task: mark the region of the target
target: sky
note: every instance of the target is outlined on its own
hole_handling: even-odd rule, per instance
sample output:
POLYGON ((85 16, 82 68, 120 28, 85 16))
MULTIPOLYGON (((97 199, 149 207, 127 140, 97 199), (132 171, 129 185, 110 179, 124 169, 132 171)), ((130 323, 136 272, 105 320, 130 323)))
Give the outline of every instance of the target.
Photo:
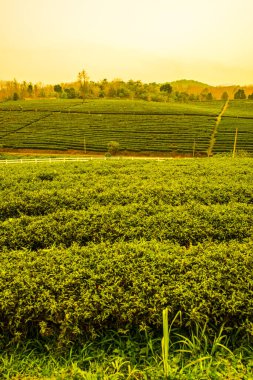
POLYGON ((116 78, 138 80, 161 83, 184 79, 193 79, 212 85, 221 85, 238 84, 242 85, 253 84, 253 28, 252 24, 253 0, 40 0, 0 0, 0 80, 12 80, 38 82, 54 84, 75 81, 79 72, 84 69, 88 73, 90 80, 97 81, 107 78, 109 80, 116 78))

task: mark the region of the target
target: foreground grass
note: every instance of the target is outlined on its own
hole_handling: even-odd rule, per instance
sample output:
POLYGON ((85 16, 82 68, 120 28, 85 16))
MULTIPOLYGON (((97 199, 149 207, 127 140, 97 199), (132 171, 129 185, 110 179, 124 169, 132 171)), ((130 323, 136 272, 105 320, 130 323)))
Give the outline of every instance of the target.
POLYGON ((232 350, 228 337, 222 334, 222 330, 210 343, 204 329, 200 330, 197 326, 190 336, 181 335, 175 330, 171 335, 168 365, 168 378, 164 374, 164 365, 161 354, 161 339, 145 332, 132 335, 126 332, 118 333, 110 331, 104 336, 88 342, 81 347, 72 347, 63 351, 58 351, 52 341, 31 340, 25 343, 10 347, 0 354, 0 379, 24 380, 51 379, 55 380, 62 379, 85 379, 89 380, 124 379, 141 379, 145 380, 160 379, 222 379, 231 380, 244 379, 248 380, 253 379, 253 350, 247 342, 232 350))

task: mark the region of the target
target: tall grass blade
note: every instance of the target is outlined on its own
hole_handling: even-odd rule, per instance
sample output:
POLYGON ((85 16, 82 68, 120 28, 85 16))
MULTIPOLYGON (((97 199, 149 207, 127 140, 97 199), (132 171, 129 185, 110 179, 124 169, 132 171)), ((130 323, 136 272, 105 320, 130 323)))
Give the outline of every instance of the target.
POLYGON ((201 357, 193 361, 192 361, 183 367, 180 371, 181 374, 186 368, 187 368, 194 365, 204 361, 205 360, 212 359, 212 357, 210 356, 204 356, 206 357, 201 357))
POLYGON ((169 371, 168 363, 169 347, 169 336, 168 317, 168 308, 167 308, 163 310, 163 329, 162 348, 162 354, 164 370, 165 379, 169 378, 168 377, 169 371))

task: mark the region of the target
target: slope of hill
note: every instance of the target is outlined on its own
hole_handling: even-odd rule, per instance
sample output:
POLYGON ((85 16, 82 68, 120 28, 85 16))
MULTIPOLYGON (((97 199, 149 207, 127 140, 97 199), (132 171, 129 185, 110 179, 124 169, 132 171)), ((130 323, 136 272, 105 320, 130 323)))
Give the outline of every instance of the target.
POLYGON ((204 89, 214 87, 209 85, 198 81, 193 80, 181 79, 183 80, 179 80, 171 82, 171 86, 172 86, 174 91, 186 92, 191 93, 199 93, 204 89))

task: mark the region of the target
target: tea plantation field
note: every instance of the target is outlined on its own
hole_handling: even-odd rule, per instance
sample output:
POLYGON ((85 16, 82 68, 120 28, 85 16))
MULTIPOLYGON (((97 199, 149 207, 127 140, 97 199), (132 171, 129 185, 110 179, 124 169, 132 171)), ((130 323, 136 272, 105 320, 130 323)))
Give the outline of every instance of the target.
POLYGON ((237 146, 237 150, 244 150, 248 152, 253 152, 253 103, 251 100, 247 100, 243 101, 234 100, 229 102, 229 105, 227 109, 223 118, 221 119, 216 136, 216 142, 214 148, 214 153, 231 152, 233 149, 236 128, 238 131, 237 146))
POLYGON ((155 334, 161 334, 162 310, 167 307, 169 311, 169 324, 176 318, 174 326, 189 335, 197 325, 202 328, 207 325, 208 337, 212 342, 222 325, 224 336, 229 337, 230 349, 235 349, 245 340, 252 343, 253 303, 253 160, 249 158, 232 159, 224 158, 208 158, 158 161, 142 160, 135 162, 127 160, 104 160, 73 163, 6 165, 0 166, 0 326, 1 348, 36 338, 42 346, 51 340, 60 351, 75 343, 81 345, 111 331, 122 335, 140 331, 151 331, 155 334))
POLYGON ((46 99, 40 100, 9 101, 0 103, 0 148, 10 148, 62 150, 72 150, 94 152, 106 152, 110 141, 117 141, 120 145, 121 154, 128 153, 142 154, 161 153, 165 155, 197 155, 206 156, 212 144, 213 153, 232 152, 236 127, 238 130, 238 149, 253 153, 253 102, 249 100, 231 100, 215 133, 217 119, 224 105, 222 101, 182 103, 162 103, 142 101, 120 100, 81 100, 46 99), (215 144, 211 142, 215 134, 215 144))
POLYGON ((177 103, 160 103, 140 101, 106 100, 88 100, 84 102, 80 100, 34 100, 14 102, 4 102, 0 104, 0 148, 19 148, 65 150, 76 150, 98 152, 107 152, 108 141, 119 141, 121 151, 139 153, 162 152, 166 154, 188 154, 197 153, 205 156, 217 117, 223 106, 223 102, 219 101, 183 104, 177 103))
POLYGON ((29 335, 26 324, 37 330, 42 322, 50 325, 59 339, 68 339, 69 334, 81 335, 85 331, 90 333, 95 326, 103 329, 128 323, 138 326, 145 324, 155 326, 160 323, 159 315, 165 306, 169 306, 172 318, 179 309, 183 311, 186 325, 193 319, 215 323, 224 323, 233 328, 238 324, 244 329, 252 323, 251 282, 253 215, 253 162, 251 158, 231 161, 225 159, 165 161, 157 162, 146 161, 132 162, 123 159, 118 161, 105 161, 78 163, 29 165, 1 167, 0 242, 1 249, 2 333, 29 335))

